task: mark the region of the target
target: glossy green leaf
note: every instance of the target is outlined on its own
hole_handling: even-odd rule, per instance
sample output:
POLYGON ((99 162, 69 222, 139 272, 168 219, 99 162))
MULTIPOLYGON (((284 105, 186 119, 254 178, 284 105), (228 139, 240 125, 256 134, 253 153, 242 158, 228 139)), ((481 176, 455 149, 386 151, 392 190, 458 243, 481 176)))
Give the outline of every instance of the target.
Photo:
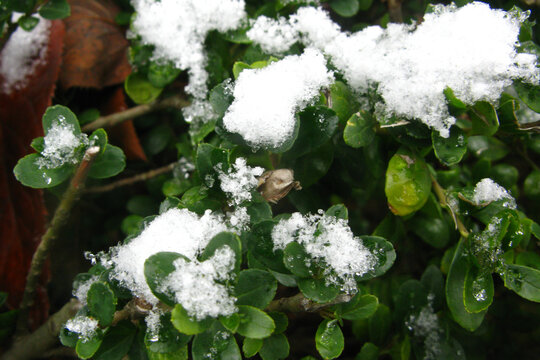
POLYGON ((230 105, 234 99, 232 94, 231 87, 231 82, 229 78, 223 82, 212 89, 209 96, 209 100, 215 113, 217 114, 219 118, 222 118, 230 105))
POLYGON ((70 6, 66 0, 48 0, 44 5, 39 8, 39 15, 46 19, 52 20, 65 18, 71 15, 71 11, 70 6))
POLYGON ((467 151, 467 139, 463 131, 456 126, 453 126, 450 130, 450 136, 446 138, 441 137, 437 132, 433 131, 431 136, 434 152, 438 159, 445 165, 450 166, 459 163, 467 151))
POLYGON ((203 143, 198 146, 197 150, 196 163, 200 178, 207 186, 212 187, 215 181, 217 180, 216 167, 220 167, 225 172, 229 167, 229 155, 228 151, 220 148, 217 148, 209 144, 203 143))
POLYGON ((181 258, 189 262, 189 259, 181 254, 172 252, 159 252, 147 258, 144 264, 144 273, 146 281, 153 294, 164 303, 170 306, 174 306, 176 302, 174 294, 164 290, 162 285, 168 276, 175 271, 174 261, 181 258))
POLYGON ((376 311, 378 307, 378 299, 376 296, 368 294, 363 295, 357 294, 347 303, 340 305, 336 307, 340 317, 347 320, 355 320, 366 319, 372 316, 376 311))
POLYGON ((116 175, 122 172, 126 165, 126 159, 125 155, 121 149, 113 145, 108 144, 105 148, 104 152, 97 156, 96 160, 93 162, 92 166, 89 171, 88 176, 92 178, 102 179, 111 177, 116 175))
POLYGON ((361 350, 356 357, 355 360, 377 360, 378 358, 379 352, 379 348, 375 345, 373 343, 367 342, 362 346, 361 350))
POLYGON ((313 261, 302 245, 294 241, 289 243, 286 247, 283 252, 283 262, 286 268, 291 271, 294 275, 304 278, 312 277, 313 272, 311 263, 313 261))
POLYGON ((340 81, 335 81, 335 83, 330 86, 330 93, 331 107, 336 113, 341 123, 345 123, 353 114, 355 112, 358 105, 355 96, 346 84, 340 81))
POLYGON ((193 360, 206 360, 210 358, 214 360, 241 360, 241 354, 234 336, 226 331, 217 321, 211 328, 200 334, 195 336, 192 345, 192 356, 193 360))
POLYGON ((239 271, 242 260, 242 246, 241 242, 239 238, 236 234, 228 232, 221 232, 213 237, 199 256, 199 261, 204 261, 210 259, 214 254, 216 250, 224 246, 228 246, 232 250, 234 251, 235 255, 236 270, 239 271))
POLYGON ((255 259, 268 268, 279 273, 285 274, 290 273, 283 263, 283 251, 278 249, 279 250, 274 251, 274 246, 271 235, 275 222, 272 220, 266 220, 254 225, 248 235, 248 248, 255 259))
POLYGON ((316 302, 321 303, 327 303, 333 300, 339 295, 340 291, 339 287, 335 285, 331 284, 327 284, 325 279, 304 278, 298 280, 298 287, 305 297, 316 302))
POLYGON ((463 110, 467 109, 467 105, 456 97, 452 89, 448 87, 443 91, 443 92, 450 106, 451 106, 457 109, 463 110))
POLYGON ((151 102, 155 100, 162 92, 163 88, 157 87, 152 84, 144 75, 136 73, 131 73, 126 79, 124 85, 125 90, 129 97, 137 104, 146 104, 151 102))
POLYGON ((512 290, 525 299, 536 302, 540 302, 540 270, 526 266, 518 265, 509 265, 504 274, 504 282, 506 287, 512 290))
POLYGON ((275 334, 263 340, 263 344, 261 350, 260 348, 259 354, 263 360, 275 360, 286 359, 289 355, 290 346, 286 336, 283 334, 275 334))
POLYGON ((143 219, 144 218, 139 215, 130 215, 126 217, 122 220, 121 227, 122 232, 126 235, 134 235, 140 232, 142 228, 142 223, 143 219))
POLYGON ((445 248, 450 239, 451 229, 444 217, 430 217, 423 215, 417 215, 407 222, 410 226, 410 229, 426 243, 438 249, 445 248))
POLYGON ((514 87, 520 98, 529 108, 538 113, 540 113, 540 86, 536 85, 536 86, 518 81, 514 83, 514 87))
POLYGON ((28 31, 32 31, 38 24, 40 20, 37 17, 24 15, 17 20, 17 23, 23 30, 28 31))
POLYGON ((342 204, 337 204, 332 206, 324 213, 328 216, 333 216, 339 219, 347 220, 348 218, 348 210, 346 206, 342 204))
POLYGON ((191 340, 191 336, 180 333, 173 325, 171 321, 171 313, 166 313, 160 316, 160 324, 156 333, 151 333, 150 331, 146 331, 144 339, 145 348, 150 352, 163 354, 170 353, 174 353, 182 349, 191 340))
POLYGON ((237 332, 243 336, 256 339, 262 339, 268 337, 273 333, 275 326, 273 319, 263 311, 255 307, 244 305, 238 305, 240 318, 240 323, 237 332))
POLYGON ((441 271, 436 265, 430 264, 425 270, 421 278, 421 282, 424 287, 428 293, 432 295, 431 304, 435 312, 442 308, 445 302, 444 295, 444 279, 441 271))
POLYGON ((65 164, 57 168, 49 169, 40 167, 37 162, 41 155, 35 154, 30 154, 20 159, 15 167, 13 171, 17 180, 26 186, 34 188, 50 188, 58 185, 64 182, 71 176, 75 169, 75 165, 69 164, 65 164))
POLYGON ((73 135, 81 135, 81 130, 77 118, 73 112, 68 108, 64 106, 60 105, 56 105, 47 108, 42 118, 42 123, 45 136, 48 132, 55 124, 62 126, 71 126, 73 131, 73 135))
POLYGON ((236 305, 248 305, 263 309, 271 302, 275 295, 277 288, 276 278, 266 271, 255 269, 248 269, 240 272, 238 278, 238 282, 235 287, 235 296, 237 299, 236 305))
POLYGON ((415 313, 419 313, 423 307, 425 307, 428 303, 427 299, 428 295, 427 289, 423 285, 421 282, 415 279, 409 279, 401 284, 395 298, 396 308, 395 306, 394 315, 400 322, 405 321, 410 314, 415 313))
MULTIPOLYGON (((188 360, 189 358, 188 346, 184 345, 175 351, 164 353, 153 352, 149 350, 145 354, 149 360, 188 360)), ((140 360, 146 360, 146 357, 141 357, 140 360)), ((132 360, 131 353, 129 356, 129 360, 132 360)))
POLYGON ((466 277, 471 266, 467 257, 464 253, 464 241, 461 239, 455 252, 447 278, 445 287, 447 304, 455 321, 464 328, 470 331, 474 331, 479 327, 483 320, 486 312, 486 309, 477 313, 472 313, 468 312, 465 306, 464 294, 466 277))
POLYGON ((527 176, 524 182, 523 191, 526 196, 537 199, 540 198, 540 171, 536 170, 534 170, 527 176))
POLYGON ((386 173, 385 191, 390 209, 395 215, 404 216, 410 214, 418 210, 424 205, 428 198, 431 190, 431 178, 427 167, 423 159, 416 155, 403 149, 401 149, 390 159, 386 173))
POLYGON ((122 359, 129 351, 135 337, 137 328, 129 321, 123 321, 108 330, 99 349, 93 357, 96 360, 113 360, 122 359))
POLYGON ((384 344, 388 336, 390 330, 391 324, 391 318, 390 309, 386 305, 380 304, 377 310, 373 316, 369 318, 368 324, 369 328, 369 338, 372 343, 380 345, 384 344))
POLYGON ((331 0, 329 3, 331 8, 339 15, 345 17, 351 17, 357 14, 360 8, 358 0, 331 0))
POLYGON ((307 188, 318 181, 328 173, 334 159, 334 148, 330 142, 328 142, 310 153, 296 159, 292 167, 294 171, 295 177, 301 184, 302 188, 307 188))
POLYGON ((230 315, 225 317, 226 316, 220 316, 219 319, 220 323, 229 331, 232 333, 236 332, 240 323, 240 317, 241 316, 236 313, 234 313, 230 315))
POLYGON ((362 110, 360 112, 353 114, 348 120, 343 135, 344 140, 346 144, 354 148, 360 148, 369 145, 373 140, 375 136, 375 130, 376 122, 372 114, 362 110))
POLYGON ((482 101, 477 103, 470 109, 469 114, 470 118, 472 122, 472 135, 483 135, 490 136, 496 133, 499 127, 499 122, 497 113, 495 109, 491 104, 487 102, 482 101))
POLYGON ((364 236, 360 236, 362 243, 376 258, 376 264, 372 270, 358 278, 361 280, 366 280, 383 275, 387 271, 388 271, 393 264, 396 258, 396 253, 391 243, 381 237, 375 236, 364 236))
POLYGON ((107 146, 108 141, 108 137, 106 131, 101 128, 96 130, 89 136, 89 142, 91 146, 97 146, 101 149, 100 150, 99 154, 102 154, 105 150, 107 146))
POLYGON ((211 326, 213 319, 209 318, 199 321, 190 317, 185 310, 180 304, 176 304, 173 309, 171 313, 171 321, 174 327, 180 332, 187 335, 194 335, 199 334, 203 332, 211 326))
POLYGON ((161 124, 160 125, 154 126, 146 135, 143 140, 143 145, 145 153, 152 155, 158 154, 164 150, 167 146, 173 137, 173 131, 168 124, 161 124))
POLYGON ((116 308, 117 299, 107 283, 100 281, 92 283, 87 294, 87 304, 90 314, 99 321, 100 325, 105 327, 109 326, 112 322, 116 308))
POLYGON ((336 320, 325 319, 318 327, 315 337, 316 348, 323 359, 334 359, 340 356, 344 348, 344 336, 336 320))
POLYGON ((172 83, 181 72, 181 70, 177 68, 171 63, 161 64, 152 61, 148 69, 148 79, 151 84, 157 88, 162 88, 171 83, 172 83))
POLYGON ((240 61, 234 63, 232 71, 235 79, 238 79, 238 77, 243 70, 248 69, 252 69, 252 67, 250 65, 240 61))
POLYGON ((285 332, 288 326, 288 318, 286 314, 282 312, 272 311, 274 312, 269 312, 268 314, 274 321, 276 328, 275 326, 274 334, 279 334, 285 332))
POLYGON ((89 339, 78 339, 75 349, 77 356, 82 359, 88 359, 92 357, 98 350, 101 345, 103 340, 103 335, 99 334, 89 339))
POLYGON ((507 146, 501 141, 497 139, 492 137, 482 136, 470 136, 468 139, 468 149, 478 158, 487 160, 491 161, 495 161, 499 160, 503 158, 508 154, 509 150, 507 146))
POLYGON ((263 340, 261 339, 257 339, 245 338, 243 343, 242 350, 243 352, 245 357, 251 357, 257 354, 262 347, 263 345, 263 340))
POLYGON ((477 313, 486 310, 491 304, 493 300, 494 288, 493 279, 491 273, 481 270, 474 266, 470 266, 465 276, 464 293, 464 303, 466 310, 470 313, 477 313))

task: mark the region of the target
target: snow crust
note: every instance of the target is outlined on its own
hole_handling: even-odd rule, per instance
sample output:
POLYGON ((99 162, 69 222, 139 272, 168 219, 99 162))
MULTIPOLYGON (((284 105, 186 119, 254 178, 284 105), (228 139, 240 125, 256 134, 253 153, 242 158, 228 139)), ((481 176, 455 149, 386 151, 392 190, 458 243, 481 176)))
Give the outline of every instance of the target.
POLYGON ((299 213, 293 213, 289 219, 282 219, 274 228, 272 232, 272 238, 274 245, 274 249, 284 249, 290 243, 295 241, 304 246, 307 253, 317 262, 323 261, 327 266, 325 272, 327 283, 340 286, 342 290, 348 293, 355 293, 357 289, 355 277, 365 274, 376 266, 376 259, 362 243, 361 239, 355 237, 345 220, 322 214, 322 211, 318 214, 304 216, 299 213))
MULTIPOLYGON (((0 56, 0 73, 4 80, 1 89, 3 93, 9 94, 26 86, 28 78, 33 74, 37 66, 43 62, 46 56, 51 24, 51 21, 41 18, 38 14, 39 22, 33 30, 28 32, 19 27, 11 36, 4 48, 0 56)), ((19 16, 14 16, 13 22, 17 20, 19 16)))
POLYGON ((515 209, 516 207, 515 199, 509 194, 507 190, 489 178, 484 178, 476 184, 475 189, 474 187, 473 202, 477 205, 486 205, 494 201, 507 200, 504 204, 504 206, 515 209))
POLYGON ((517 53, 516 48, 520 26, 529 14, 490 9, 488 4, 473 2, 462 7, 435 5, 433 13, 427 14, 420 25, 391 24, 385 29, 378 26, 371 26, 353 34, 343 33, 322 8, 302 7, 287 20, 283 18, 271 21, 263 20, 257 21, 248 35, 266 51, 283 52, 285 45, 300 41, 307 46, 317 48, 330 58, 333 64, 344 76, 350 86, 360 94, 365 94, 371 89, 376 89, 383 99, 378 105, 378 116, 381 121, 390 121, 393 116, 417 119, 437 131, 444 137, 448 137, 450 128, 456 120, 448 113, 446 99, 443 92, 447 87, 451 88, 456 96, 468 105, 481 100, 496 103, 504 88, 512 84, 512 80, 520 78, 537 85, 540 78, 536 65, 537 59, 533 54, 517 53), (284 31, 278 31, 280 24, 284 24, 284 31))
POLYGON ((237 158, 231 169, 226 173, 222 171, 217 172, 220 182, 220 187, 231 199, 231 205, 239 205, 246 201, 250 201, 252 197, 251 193, 258 185, 258 181, 257 177, 261 175, 264 171, 264 169, 260 167, 251 167, 247 165, 245 158, 237 158))
POLYGON ((326 61, 322 53, 314 49, 308 49, 301 55, 286 56, 283 60, 272 63, 263 69, 247 69, 241 72, 236 82, 233 92, 234 100, 223 119, 223 124, 228 131, 240 134, 251 147, 255 149, 262 147, 279 147, 292 136, 296 125, 295 113, 302 109, 318 96, 320 89, 329 86, 334 81, 333 74, 326 67, 326 61))

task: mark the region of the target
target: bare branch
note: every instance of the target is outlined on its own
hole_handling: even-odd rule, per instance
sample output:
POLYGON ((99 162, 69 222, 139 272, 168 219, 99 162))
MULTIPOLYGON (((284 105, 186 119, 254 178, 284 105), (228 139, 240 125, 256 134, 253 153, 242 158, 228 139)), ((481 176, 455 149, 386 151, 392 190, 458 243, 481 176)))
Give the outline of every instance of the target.
POLYGON ((281 298, 273 301, 267 306, 266 311, 277 311, 298 313, 299 312, 314 312, 319 311, 329 306, 347 302, 351 300, 353 296, 352 295, 342 294, 338 296, 332 301, 328 303, 320 304, 306 298, 302 293, 298 293, 298 294, 291 297, 281 298))

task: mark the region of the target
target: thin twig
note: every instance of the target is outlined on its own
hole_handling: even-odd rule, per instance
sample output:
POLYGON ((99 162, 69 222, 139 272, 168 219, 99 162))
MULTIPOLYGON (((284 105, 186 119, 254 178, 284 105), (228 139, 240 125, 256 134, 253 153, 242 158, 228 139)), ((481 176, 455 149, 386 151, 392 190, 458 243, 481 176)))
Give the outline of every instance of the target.
POLYGON ((469 232, 466 227, 462 222, 454 211, 450 206, 447 201, 446 191, 437 181, 433 175, 431 175, 432 184, 436 195, 439 201, 440 205, 448 210, 454 221, 456 228, 460 233, 463 238, 467 238, 469 236, 469 232))
POLYGON ((291 297, 281 298, 273 301, 267 306, 266 311, 277 311, 298 313, 299 312, 314 312, 319 311, 329 306, 347 302, 351 300, 353 296, 345 294, 338 295, 335 299, 328 303, 323 303, 323 304, 315 302, 306 298, 302 293, 298 293, 298 294, 291 297))
POLYGON ((75 299, 71 299, 68 303, 61 308, 58 312, 50 316, 44 324, 31 334, 17 339, 13 344, 10 350, 3 354, 3 360, 21 360, 39 358, 52 349, 58 342, 58 336, 66 321, 73 317, 82 305, 75 299))
POLYGON ((86 178, 91 165, 94 160, 99 153, 99 147, 93 146, 86 150, 82 161, 76 171, 55 212, 49 227, 43 236, 33 256, 27 278, 23 298, 21 302, 17 325, 16 334, 21 335, 27 332, 29 310, 33 303, 37 286, 42 273, 44 263, 48 257, 50 250, 62 227, 68 221, 73 205, 78 199, 83 189, 86 178))
POLYGON ((87 188, 85 191, 87 193, 98 193, 107 192, 123 186, 131 185, 138 182, 145 181, 149 179, 169 172, 173 170, 177 162, 168 165, 139 174, 129 178, 122 179, 112 183, 106 185, 87 188))
POLYGON ((124 111, 101 117, 92 122, 87 124, 82 127, 82 131, 89 132, 101 128, 111 127, 125 121, 142 116, 148 113, 162 109, 171 107, 180 108, 188 106, 191 103, 180 96, 173 96, 160 101, 137 106, 128 109, 124 111))

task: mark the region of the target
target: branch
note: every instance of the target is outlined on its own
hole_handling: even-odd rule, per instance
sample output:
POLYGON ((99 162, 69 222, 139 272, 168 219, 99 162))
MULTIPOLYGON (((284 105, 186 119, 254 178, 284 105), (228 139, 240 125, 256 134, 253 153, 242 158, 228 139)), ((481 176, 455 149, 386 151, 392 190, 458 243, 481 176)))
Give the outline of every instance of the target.
POLYGON ((58 342, 58 336, 66 321, 73 317, 81 307, 80 302, 75 299, 71 299, 68 303, 61 308, 58 312, 49 317, 47 321, 39 328, 31 334, 20 338, 16 340, 10 350, 3 355, 3 360, 22 360, 42 357, 46 353, 52 349, 58 342))
POLYGON ((273 301, 267 306, 266 311, 274 311, 291 312, 295 313, 300 312, 315 312, 336 304, 345 303, 351 300, 353 296, 352 295, 342 294, 338 295, 334 300, 328 303, 320 304, 306 298, 302 293, 298 293, 298 294, 291 297, 281 298, 273 301))
POLYGON ((33 303, 37 286, 43 270, 43 266, 48 257, 51 248, 60 230, 69 218, 73 205, 78 199, 84 187, 84 183, 91 165, 99 152, 100 148, 95 146, 87 149, 82 161, 75 173, 68 188, 63 195, 60 203, 55 212, 49 227, 43 236, 33 256, 27 278, 24 292, 17 323, 16 335, 20 335, 27 332, 28 318, 29 309, 33 303))
POLYGON ((173 96, 160 101, 141 105, 116 113, 98 118, 94 121, 83 126, 81 131, 88 132, 93 131, 99 128, 111 127, 120 123, 134 118, 139 117, 151 112, 170 107, 181 108, 188 106, 191 103, 180 96, 173 96))
POLYGON ((438 199, 441 206, 446 208, 449 212, 453 219, 456 227, 460 233, 463 238, 467 238, 469 236, 469 232, 465 226, 462 222, 457 216, 447 202, 446 191, 444 188, 443 189, 432 174, 431 176, 432 184, 436 195, 438 199))
POLYGON ((388 12, 390 20, 393 23, 403 23, 402 8, 402 0, 388 0, 388 12))
POLYGON ((168 165, 139 174, 129 178, 122 179, 112 183, 106 185, 93 187, 89 188, 84 191, 87 193, 98 193, 107 192, 123 186, 131 185, 138 182, 144 181, 149 179, 169 172, 173 170, 177 162, 175 162, 168 165))

